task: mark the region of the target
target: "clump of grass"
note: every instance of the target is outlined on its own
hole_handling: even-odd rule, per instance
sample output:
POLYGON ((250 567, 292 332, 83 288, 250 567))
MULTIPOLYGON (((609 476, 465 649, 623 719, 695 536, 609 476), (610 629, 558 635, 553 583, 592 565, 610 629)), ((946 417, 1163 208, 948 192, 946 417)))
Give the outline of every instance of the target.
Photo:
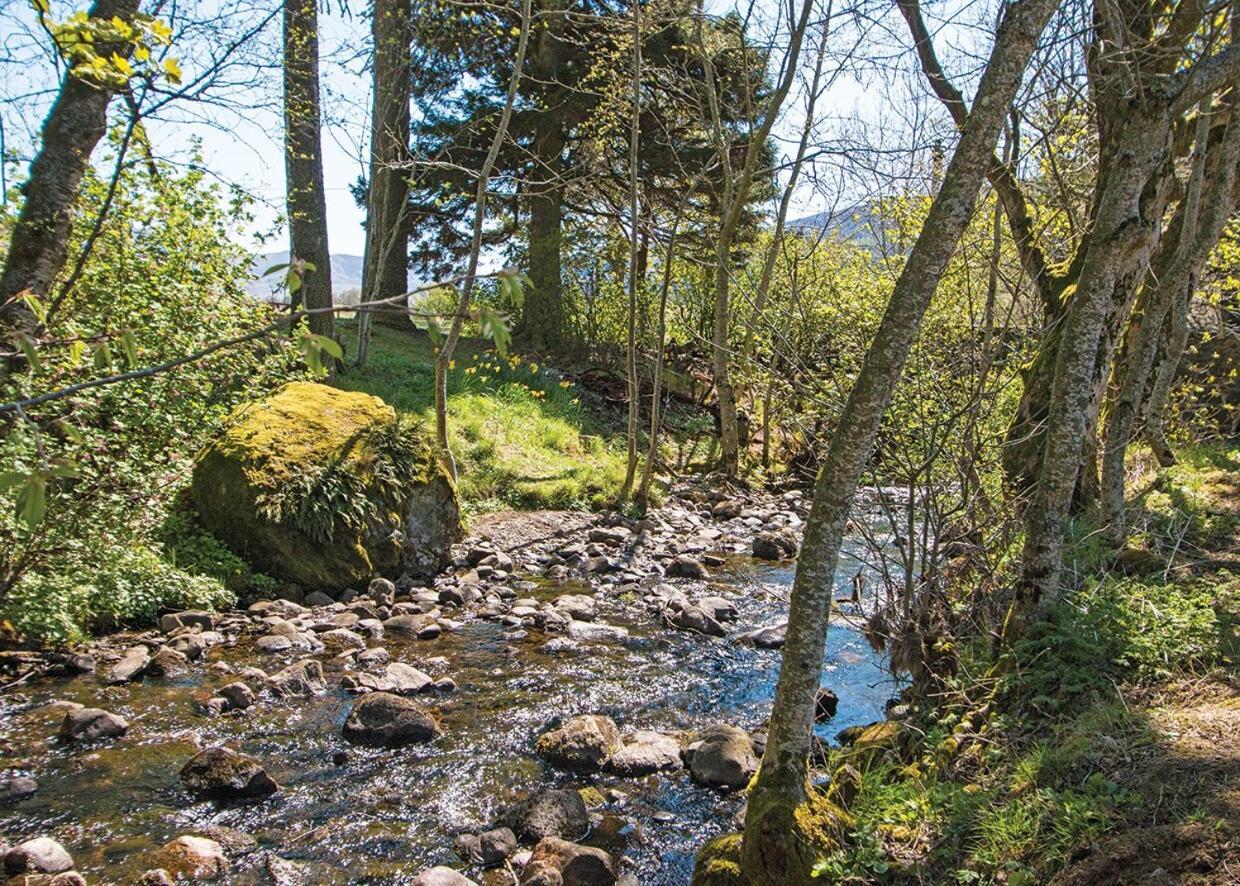
MULTIPOLYGON (((616 497, 624 478, 624 451, 617 432, 590 414, 581 401, 581 392, 573 383, 537 361, 514 353, 504 358, 487 346, 462 340, 449 372, 449 439, 459 466, 459 492, 468 509, 476 511, 505 507, 582 509, 602 506, 616 497)), ((376 326, 366 367, 346 369, 334 382, 338 387, 378 395, 402 414, 417 416, 433 424, 434 380, 434 349, 425 335, 376 326)))

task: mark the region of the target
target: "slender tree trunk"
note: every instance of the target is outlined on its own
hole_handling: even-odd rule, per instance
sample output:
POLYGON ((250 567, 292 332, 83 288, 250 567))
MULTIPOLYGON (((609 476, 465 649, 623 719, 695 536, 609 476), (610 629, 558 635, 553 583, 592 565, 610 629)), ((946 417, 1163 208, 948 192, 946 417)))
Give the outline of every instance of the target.
POLYGON ((928 305, 972 215, 977 196, 1006 115, 1040 35, 1056 5, 1055 0, 1019 0, 1008 9, 999 27, 990 59, 956 149, 924 225, 902 271, 836 427, 817 479, 793 586, 787 636, 763 760, 748 808, 743 846, 743 869, 747 882, 764 885, 808 882, 814 846, 808 857, 796 824, 795 808, 806 799, 815 694, 819 687, 837 563, 855 490, 872 453, 879 428, 928 305))
POLYGON ((455 481, 457 477, 457 468, 448 437, 447 402, 447 381, 454 352, 462 331, 464 320, 469 308, 477 272, 483 237, 490 177, 507 134, 525 60, 532 17, 532 0, 524 0, 522 20, 514 66, 501 116, 477 180, 470 252, 465 275, 460 284, 458 301, 448 334, 438 350, 435 363, 435 399, 436 439, 451 477, 455 481))
POLYGON ((1176 463, 1175 454, 1166 436, 1164 425, 1164 415, 1174 381, 1188 339, 1188 315, 1196 283, 1196 279, 1190 279, 1179 292, 1173 294, 1175 300, 1172 305, 1165 325, 1161 344, 1162 350, 1147 399, 1144 412, 1144 434, 1161 466, 1170 467, 1176 463))
POLYGON ((316 0, 284 0, 284 94, 286 193, 291 258, 308 262, 315 266, 313 271, 305 274, 300 288, 293 296, 294 310, 300 303, 313 312, 308 320, 311 332, 331 337, 334 333, 334 317, 330 310, 333 304, 322 163, 320 123, 321 112, 318 73, 318 32, 316 0))
MULTIPOLYGON (((33 325, 33 314, 15 297, 28 290, 41 300, 49 296, 53 285, 67 258, 72 222, 72 211, 93 150, 106 131, 108 106, 115 92, 85 78, 71 68, 64 75, 58 96, 42 126, 40 150, 31 164, 29 176, 22 188, 25 199, 13 229, 0 283, 0 329, 12 325, 33 325)), ((93 18, 132 20, 138 10, 139 0, 95 0, 88 14, 93 18)), ((98 48, 105 57, 110 54, 105 46, 98 48)))
MULTIPOLYGON (((406 221, 408 186, 411 74, 411 0, 375 0, 372 19, 373 53, 371 136, 366 236, 360 301, 367 302, 398 297, 408 289, 408 227, 406 221)), ((358 365, 364 365, 367 359, 372 315, 364 310, 358 317, 358 365)))
POLYGON ((644 272, 644 259, 641 255, 639 225, 638 157, 640 129, 642 68, 640 2, 634 0, 631 7, 632 27, 632 84, 629 156, 629 195, 630 247, 629 251, 626 362, 629 401, 627 431, 627 459, 625 479, 620 495, 621 502, 628 498, 635 480, 638 463, 638 435, 640 415, 640 383, 637 366, 637 328, 638 292, 644 272))

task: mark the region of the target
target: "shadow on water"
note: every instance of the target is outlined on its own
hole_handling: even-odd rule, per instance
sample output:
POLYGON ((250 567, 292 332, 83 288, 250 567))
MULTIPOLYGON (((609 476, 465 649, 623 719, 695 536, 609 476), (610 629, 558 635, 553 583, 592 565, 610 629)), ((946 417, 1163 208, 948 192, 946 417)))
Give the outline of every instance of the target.
MULTIPOLYGON (((94 677, 42 682, 0 698, 0 767, 35 775, 41 788, 34 798, 0 811, 0 833, 9 841, 44 833, 63 841, 91 881, 136 882, 156 848, 179 834, 216 826, 251 834, 262 848, 307 865, 310 882, 402 883, 429 864, 458 864, 450 846, 456 831, 491 824, 505 806, 536 788, 549 786, 615 788, 626 795, 603 806, 588 841, 617 853, 642 884, 687 884, 695 851, 702 841, 730 828, 741 801, 693 784, 685 771, 639 779, 571 775, 549 767, 533 755, 533 739, 557 719, 584 712, 606 712, 624 729, 682 730, 722 721, 759 729, 769 712, 779 665, 779 651, 754 649, 731 638, 714 640, 667 629, 635 605, 602 606, 601 619, 630 629, 628 640, 591 642, 558 654, 545 646, 546 634, 513 632, 491 622, 473 621, 432 641, 384 644, 393 657, 458 682, 456 692, 428 699, 443 721, 444 736, 430 745, 394 750, 354 749, 341 739, 341 727, 354 698, 338 689, 310 700, 284 701, 266 698, 244 713, 209 719, 199 713, 198 702, 235 677, 197 666, 187 678, 104 688, 94 677), (222 743, 259 757, 283 788, 274 798, 254 805, 221 808, 192 802, 181 792, 176 772, 197 748, 222 743), (61 715, 43 707, 57 698, 115 710, 131 722, 130 733, 114 743, 84 748, 66 747, 53 737, 61 715)), ((824 682, 841 697, 837 716, 819 729, 826 739, 845 726, 876 720, 899 687, 857 629, 837 619, 829 640, 824 682)), ((710 592, 733 594, 744 629, 782 619, 792 572, 742 559, 711 585, 710 592)), ((287 661, 257 654, 244 638, 237 647, 211 649, 210 661, 275 670, 287 661)), ((241 860, 230 882, 260 882, 255 861, 241 860)), ((543 598, 581 589, 568 585, 545 586, 534 593, 543 598)), ((330 686, 340 683, 328 664, 330 686)))

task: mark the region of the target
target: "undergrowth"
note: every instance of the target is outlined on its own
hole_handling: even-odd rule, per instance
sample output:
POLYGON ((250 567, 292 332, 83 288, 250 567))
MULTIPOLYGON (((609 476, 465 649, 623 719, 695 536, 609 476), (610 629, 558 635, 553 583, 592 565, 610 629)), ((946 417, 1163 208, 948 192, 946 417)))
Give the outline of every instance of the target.
MULTIPOLYGON (((1089 576, 998 660, 986 643, 961 648, 958 672, 932 697, 911 700, 915 710, 904 729, 914 737, 909 755, 877 761, 863 773, 861 791, 850 810, 857 824, 845 849, 822 862, 821 872, 830 882, 933 882, 1035 884, 1075 861, 1103 836, 1127 825, 1139 825, 1160 805, 1186 820, 1199 808, 1189 787, 1169 785, 1147 773, 1159 771, 1164 754, 1157 725, 1130 697, 1154 686, 1231 669, 1235 665, 1237 619, 1240 614, 1240 578, 1222 569, 1199 574, 1181 564, 1143 579, 1105 572, 1089 576)), ((1137 500, 1144 545, 1160 552, 1178 536, 1179 549, 1208 551, 1236 529, 1207 476, 1219 462, 1215 455, 1190 454, 1174 469, 1141 478, 1148 488, 1137 500)), ((1098 558, 1086 551, 1079 561, 1098 558)))

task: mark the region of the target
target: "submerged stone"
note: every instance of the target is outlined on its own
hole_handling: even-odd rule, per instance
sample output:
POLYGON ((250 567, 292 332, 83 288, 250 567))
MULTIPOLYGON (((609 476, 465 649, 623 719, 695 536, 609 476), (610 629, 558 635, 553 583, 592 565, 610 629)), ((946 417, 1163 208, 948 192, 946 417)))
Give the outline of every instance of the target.
POLYGON ((264 798, 273 794, 278 790, 278 786, 257 761, 247 756, 223 747, 205 749, 193 757, 180 771, 180 778, 186 789, 197 798, 223 801, 264 798))

